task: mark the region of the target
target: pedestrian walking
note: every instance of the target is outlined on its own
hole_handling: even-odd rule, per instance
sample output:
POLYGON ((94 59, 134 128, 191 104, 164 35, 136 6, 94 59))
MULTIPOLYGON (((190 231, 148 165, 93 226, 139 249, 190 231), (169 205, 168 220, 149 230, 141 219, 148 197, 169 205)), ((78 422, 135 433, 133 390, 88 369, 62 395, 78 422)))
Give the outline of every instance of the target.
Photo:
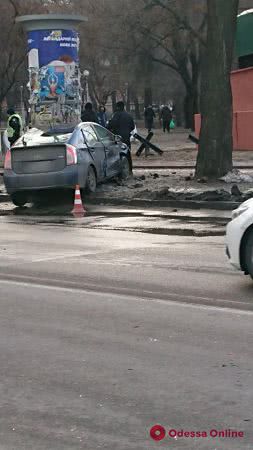
POLYGON ((96 114, 94 110, 93 109, 92 103, 88 102, 85 104, 85 108, 84 110, 81 114, 81 118, 82 122, 93 122, 98 123, 98 119, 96 114))
POLYGON ((129 113, 125 111, 125 106, 123 101, 119 101, 116 105, 116 111, 112 117, 109 121, 107 127, 110 131, 116 135, 120 135, 121 136, 124 143, 127 144, 129 148, 131 148, 131 144, 130 140, 131 132, 135 129, 135 125, 134 121, 132 117, 129 113))
POLYGON ((164 106, 165 105, 160 105, 158 115, 159 124, 162 129, 162 113, 164 106))
POLYGON ((149 132, 151 131, 154 125, 154 119, 156 116, 154 111, 151 105, 150 105, 146 108, 145 109, 144 113, 145 121, 145 125, 149 132))
POLYGON ((22 129, 23 128, 22 119, 20 115, 16 113, 14 108, 11 108, 7 110, 8 117, 7 126, 7 133, 8 139, 11 145, 12 145, 18 140, 21 135, 22 129))
POLYGON ((97 113, 98 122, 101 126, 106 127, 107 121, 108 121, 106 111, 106 109, 104 105, 100 105, 99 108, 98 115, 97 113))
POLYGON ((161 113, 162 124, 163 128, 163 132, 165 133, 167 129, 168 134, 169 132, 170 134, 170 124, 172 120, 172 113, 169 107, 168 106, 164 106, 161 113))

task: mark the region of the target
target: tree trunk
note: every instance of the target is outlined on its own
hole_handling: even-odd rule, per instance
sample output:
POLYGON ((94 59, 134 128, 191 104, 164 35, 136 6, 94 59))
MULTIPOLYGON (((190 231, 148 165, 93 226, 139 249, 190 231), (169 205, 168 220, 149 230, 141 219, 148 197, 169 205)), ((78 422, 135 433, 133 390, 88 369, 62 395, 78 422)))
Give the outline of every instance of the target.
POLYGON ((130 112, 131 106, 131 90, 129 86, 127 86, 126 93, 126 111, 129 112, 130 112))
POLYGON ((185 123, 185 128, 193 130, 194 128, 194 101, 192 93, 187 93, 185 98, 184 105, 185 123))
POLYGON ((194 132, 195 126, 194 116, 199 112, 198 105, 198 92, 194 89, 193 91, 191 90, 187 93, 185 98, 184 105, 185 124, 185 128, 190 129, 194 132))
POLYGON ((116 97, 116 91, 113 91, 111 94, 112 106, 113 114, 116 110, 116 100, 117 102, 116 97))
POLYGON ((187 93, 184 100, 184 109, 185 127, 186 129, 190 129, 191 127, 192 111, 190 109, 190 101, 189 94, 187 93))
POLYGON ((152 105, 152 88, 150 87, 145 87, 144 92, 144 106, 147 107, 150 105, 152 105))
POLYGON ((91 101, 95 110, 96 112, 98 108, 98 103, 95 95, 93 90, 91 88, 90 93, 89 91, 91 101))
POLYGON ((207 54, 204 63, 201 91, 201 109, 202 121, 199 151, 197 159, 196 172, 197 177, 217 178, 222 176, 232 169, 232 150, 233 146, 232 131, 232 97, 230 77, 233 55, 237 13, 239 0, 207 0, 208 8, 207 54))
POLYGON ((140 120, 141 118, 140 110, 139 101, 137 96, 134 97, 135 113, 135 118, 136 120, 140 120))
POLYGON ((201 74, 200 69, 201 53, 202 47, 199 42, 193 42, 191 45, 191 51, 189 57, 189 64, 183 63, 180 67, 180 71, 181 77, 185 85, 186 93, 184 104, 185 122, 185 127, 194 130, 195 128, 195 122, 194 118, 195 114, 199 113, 199 103, 200 89, 199 89, 201 74), (190 71, 189 66, 191 69, 190 71))
POLYGON ((195 114, 198 114, 200 111, 200 107, 199 103, 200 97, 200 88, 199 90, 201 76, 200 65, 201 59, 201 55, 202 47, 199 43, 195 43, 195 46, 194 51, 191 52, 191 58, 190 56, 191 61, 192 71, 192 90, 191 94, 192 102, 192 111, 191 128, 194 132, 195 128, 195 114))

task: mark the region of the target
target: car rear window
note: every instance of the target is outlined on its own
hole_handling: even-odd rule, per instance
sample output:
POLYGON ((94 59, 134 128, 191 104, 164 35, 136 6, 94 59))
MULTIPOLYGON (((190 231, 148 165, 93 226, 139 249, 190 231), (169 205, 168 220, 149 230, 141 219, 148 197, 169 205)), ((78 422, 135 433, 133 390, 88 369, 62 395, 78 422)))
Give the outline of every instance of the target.
POLYGON ((44 132, 41 136, 46 137, 48 137, 57 135, 68 135, 74 132, 75 127, 58 127, 56 128, 52 128, 44 132))

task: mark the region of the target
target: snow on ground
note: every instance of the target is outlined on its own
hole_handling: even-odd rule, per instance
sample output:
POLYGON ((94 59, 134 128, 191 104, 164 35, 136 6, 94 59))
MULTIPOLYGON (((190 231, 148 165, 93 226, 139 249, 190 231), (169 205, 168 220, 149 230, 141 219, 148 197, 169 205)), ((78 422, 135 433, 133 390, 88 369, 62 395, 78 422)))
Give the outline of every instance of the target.
MULTIPOLYGON (((115 180, 109 183, 104 184, 98 187, 97 195, 100 197, 130 200, 138 198, 147 199, 164 200, 175 199, 215 200, 221 200, 225 201, 234 200, 240 200, 240 193, 236 190, 231 196, 231 190, 235 183, 226 183, 222 181, 203 183, 198 183, 192 176, 194 172, 187 170, 174 170, 158 171, 134 170, 133 177, 125 181, 115 180)), ((253 196, 253 183, 241 183, 238 188, 247 198, 253 196)))

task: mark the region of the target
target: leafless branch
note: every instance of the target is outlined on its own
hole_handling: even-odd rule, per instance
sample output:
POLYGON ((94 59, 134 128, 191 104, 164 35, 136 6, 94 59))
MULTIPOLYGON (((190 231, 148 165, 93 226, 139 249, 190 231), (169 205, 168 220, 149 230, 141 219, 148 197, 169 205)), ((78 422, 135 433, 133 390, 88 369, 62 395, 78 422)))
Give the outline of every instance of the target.
POLYGON ((197 30, 191 26, 190 22, 185 19, 185 17, 178 13, 177 9, 175 7, 171 6, 169 1, 163 0, 145 0, 146 4, 146 9, 149 9, 154 7, 157 6, 168 12, 176 21, 179 24, 185 29, 191 32, 192 35, 199 40, 200 43, 204 46, 206 46, 206 42, 201 33, 199 30, 197 30))

